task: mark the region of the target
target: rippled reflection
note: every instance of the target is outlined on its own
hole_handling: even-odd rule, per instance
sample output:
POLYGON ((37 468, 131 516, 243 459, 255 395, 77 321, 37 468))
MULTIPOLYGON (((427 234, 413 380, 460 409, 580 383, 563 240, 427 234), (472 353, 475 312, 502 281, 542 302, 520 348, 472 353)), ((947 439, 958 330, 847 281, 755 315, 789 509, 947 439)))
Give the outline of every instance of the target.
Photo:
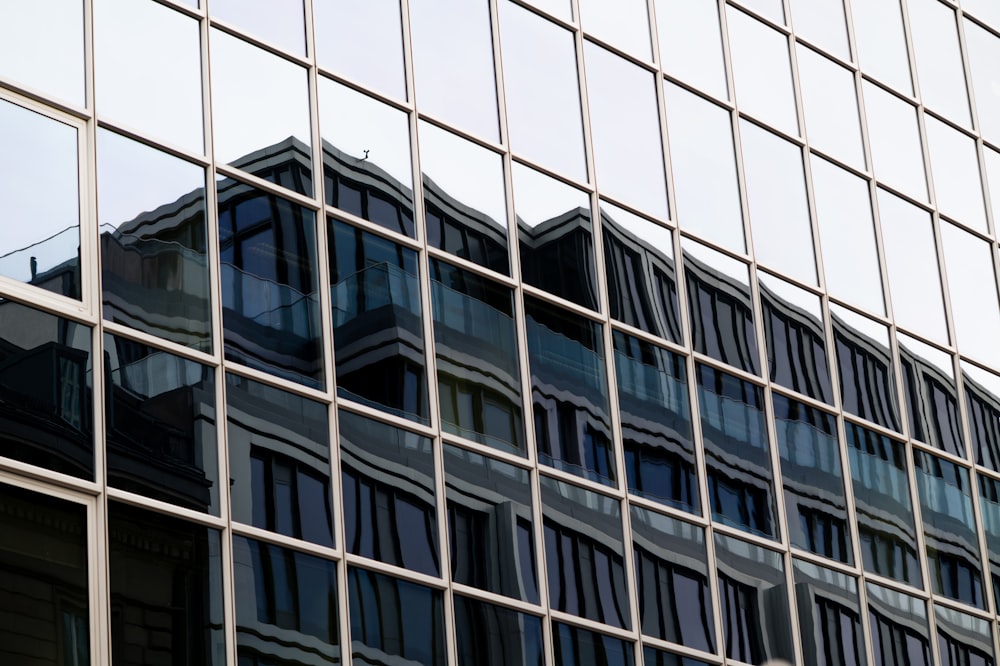
POLYGON ((935 615, 937 630, 939 654, 942 666, 993 666, 994 662, 993 656, 994 652, 991 625, 987 620, 935 604, 935 615))
POLYGON ((900 432, 900 419, 892 359, 889 348, 888 330, 885 326, 846 309, 833 305, 831 309, 833 330, 842 403, 844 410, 900 432))
POLYGON ((991 582, 990 586, 996 599, 1000 593, 1000 481, 977 473, 980 506, 983 523, 983 531, 985 536, 989 560, 989 578, 991 582))
POLYGON ((861 619, 862 615, 859 601, 857 580, 839 572, 797 559, 793 561, 797 611, 803 646, 804 663, 808 666, 865 666, 867 662, 861 619))
POLYGON ((456 594, 454 598, 458 662, 459 666, 537 666, 543 663, 542 622, 540 618, 465 597, 456 594))
POLYGON ((961 368, 966 400, 969 430, 975 462, 994 471, 1000 471, 1000 377, 962 360, 961 368))
POLYGON ((593 664, 597 666, 633 666, 633 644, 629 641, 553 621, 552 638, 556 666, 577 666, 583 663, 593 664))
POLYGON ((963 458, 966 454, 961 429, 957 393, 951 356, 899 332, 898 337, 904 394, 909 418, 910 436, 944 451, 963 458))
POLYGON ((869 608, 868 612, 875 666, 931 666, 933 662, 928 634, 926 601, 906 594, 868 583, 866 587, 869 608))

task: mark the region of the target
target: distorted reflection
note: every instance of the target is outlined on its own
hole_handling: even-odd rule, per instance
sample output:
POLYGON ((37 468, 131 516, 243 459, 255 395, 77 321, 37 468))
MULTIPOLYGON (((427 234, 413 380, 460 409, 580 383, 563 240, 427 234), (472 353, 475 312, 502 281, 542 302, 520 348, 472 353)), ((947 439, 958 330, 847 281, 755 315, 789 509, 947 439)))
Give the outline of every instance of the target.
POLYGON ((914 58, 921 99, 926 106, 965 126, 970 126, 971 119, 969 102, 954 9, 935 0, 907 0, 907 13, 913 46, 914 58))
POLYGON ((841 59, 848 62, 852 60, 848 40, 848 27, 844 7, 844 0, 791 0, 791 15, 796 35, 818 45, 836 55, 841 59))
POLYGON ((682 3, 671 0, 655 0, 655 9, 660 62, 664 71, 720 99, 728 100, 728 94, 718 4, 712 0, 686 0, 682 3))
POLYGON ((860 66, 864 72, 908 95, 913 92, 908 54, 900 4, 897 0, 867 0, 863 2, 851 3, 851 11, 860 66))
POLYGON ((247 171, 307 196, 312 196, 311 150, 308 81, 305 69, 218 29, 211 29, 211 50, 212 108, 214 152, 216 160, 247 171))
POLYGON ((330 461, 327 407, 323 404, 234 374, 226 374, 227 433, 232 520, 328 547, 334 547, 330 482, 330 461))
POLYGON ((926 452, 914 451, 914 465, 921 506, 922 521, 932 588, 934 592, 981 608, 985 606, 979 551, 979 540, 973 510, 972 490, 970 486, 969 470, 926 452))
POLYGON ((94 458, 92 390, 91 328, 11 301, 0 299, 0 456, 10 458, 88 480, 94 480, 94 458))
POLYGON ((395 663, 417 666, 445 666, 448 662, 444 638, 444 619, 442 591, 359 568, 348 567, 348 593, 350 605, 351 655, 354 666, 378 666, 395 663))
POLYGON ((643 646, 643 662, 645 666, 709 666, 708 663, 693 658, 659 650, 649 646, 643 646))
POLYGON ((542 622, 540 618, 462 596, 454 595, 458 666, 537 666, 543 663, 542 622))
POLYGON ((602 201, 600 205, 604 256, 610 314, 613 318, 679 344, 683 344, 680 327, 672 232, 662 226, 615 206, 602 201))
POLYGON ((983 531, 987 548, 990 584, 995 600, 1000 592, 1000 481, 982 474, 975 474, 978 481, 980 506, 983 523, 983 531))
POLYGON ((969 430, 975 462, 994 471, 1000 471, 1000 377, 963 360, 960 364, 965 394, 969 430))
POLYGON ((100 225, 103 315, 106 319, 204 351, 212 348, 204 169, 99 127, 97 137, 98 214, 100 225))
POLYGON ((617 48, 643 60, 651 61, 651 36, 648 15, 647 3, 643 0, 623 0, 613 3, 608 3, 601 0, 579 0, 580 22, 585 32, 617 48))
POLYGON ((123 504, 109 501, 107 530, 109 555, 111 656, 116 665, 144 666, 153 662, 221 666, 226 663, 226 656, 222 572, 222 546, 219 531, 197 524, 123 504), (170 609, 158 613, 149 609, 170 609))
POLYGON ((941 214, 956 220, 983 233, 989 233, 984 203, 983 187, 975 140, 932 116, 925 115, 924 121, 934 188, 936 196, 935 203, 941 214))
POLYGON ((316 556, 240 536, 233 535, 233 546, 237 657, 240 665, 260 665, 291 666, 295 664, 340 664, 336 563, 316 556))
POLYGON ((513 185, 518 232, 522 280, 526 283, 592 309, 597 309, 597 293, 593 233, 589 198, 586 194, 539 172, 515 163, 513 169, 513 185))
POLYGON ((632 625, 625 574, 621 505, 618 500, 543 476, 540 480, 543 512, 546 564, 548 574, 549 602, 554 609, 627 630, 632 625))
POLYGON ((823 324, 822 305, 819 297, 787 282, 759 272, 759 284, 767 355, 771 381, 832 405, 832 389, 826 351, 826 332, 823 324))
POLYGON ((708 652, 715 652, 715 635, 704 532, 702 528, 633 506, 631 512, 632 541, 642 634, 708 652))
POLYGON ((444 430, 490 446, 514 452, 523 452, 524 446, 520 370, 514 313, 513 291, 497 283, 436 259, 430 259, 431 291, 441 419, 444 430))
POLYGON ((315 213, 292 202, 232 179, 222 179, 217 183, 225 355, 227 359, 318 388, 324 386, 322 338, 319 307, 318 262, 315 213))
MULTIPOLYGON (((966 18, 963 23, 969 62, 970 82, 978 112, 979 128, 985 138, 995 143, 1000 142, 1000 84, 1000 73, 995 66, 995 62, 1000 62, 1000 39, 994 33, 966 18)), ((995 11, 999 6, 985 0, 974 0, 976 4, 993 5, 995 11)), ((973 0, 966 0, 963 4, 963 9, 968 9, 973 0)), ((1000 196, 996 188, 992 189, 994 198, 1000 196)), ((999 21, 993 25, 1000 25, 999 21)))
POLYGON ((858 597, 857 580, 853 577, 800 560, 794 559, 793 564, 797 612, 801 634, 805 666, 867 666, 867 660, 861 623, 862 614, 858 597))
POLYGON ((844 410, 878 424, 897 431, 901 431, 895 376, 889 344, 888 329, 883 325, 839 306, 831 304, 832 324, 842 405, 844 410))
POLYGON ((585 663, 594 666, 633 666, 633 644, 629 641, 553 621, 552 638, 556 666, 578 666, 585 663))
POLYGON ((110 393, 106 406, 107 466, 109 485, 195 510, 218 513, 218 456, 214 373, 209 367, 136 342, 105 334, 105 370, 110 393))
MULTIPOLYGON (((840 66, 809 48, 799 44, 796 50, 799 81, 803 102, 805 121, 810 146, 841 160, 860 170, 864 170, 866 165, 862 142, 858 102, 853 72, 840 66)), ((801 5, 808 1, 810 5, 816 0, 799 0, 801 5)), ((832 0, 841 4, 843 0, 832 0)))
POLYGON ((988 621, 936 604, 935 609, 940 666, 993 666, 994 662, 993 654, 992 627, 988 621))
POLYGON ((9 102, 0 99, 0 144, 5 148, 0 153, 0 204, 5 220, 0 246, 0 276, 28 283, 71 298, 81 299, 80 250, 80 217, 78 132, 76 128, 9 102))
POLYGON ((771 658, 792 660, 794 652, 783 559, 779 553, 716 533, 715 541, 718 575, 718 582, 726 655, 730 659, 755 664, 771 658))
POLYGON ((780 395, 773 394, 776 435, 778 445, 790 541, 792 545, 838 561, 850 564, 853 558, 838 440, 836 432, 835 418, 831 415, 780 395))
POLYGON ((866 587, 868 602, 868 612, 875 666, 930 666, 934 663, 928 637, 926 604, 923 600, 883 587, 868 583, 866 587))
MULTIPOLYGON (((787 37, 758 20, 732 6, 726 6, 726 13, 730 42, 734 84, 738 104, 741 110, 793 136, 799 136, 799 123, 797 117, 787 37)), ((780 12, 780 0, 754 0, 760 2, 777 3, 780 12)))
POLYGON ((456 582, 538 604, 539 600, 532 512, 531 490, 528 471, 454 446, 445 446, 446 487, 452 579, 456 582))
POLYGON ((4 524, 0 534, 0 569, 4 572, 0 586, 0 615, 6 619, 0 625, 0 661, 7 664, 55 664, 54 655, 62 655, 64 665, 87 666, 91 663, 88 568, 88 535, 95 531, 95 525, 87 525, 87 506, 0 484, 0 512, 4 524))
MULTIPOLYGON (((27 87, 64 100, 83 108, 85 104, 85 75, 84 38, 85 2, 78 0, 35 0, 27 3, 5 3, 4 8, 4 19, 0 24, 0 77, 21 83, 27 87)), ((4 174, 11 174, 10 170, 3 169, 4 174)), ((7 123, 0 122, 0 128, 7 123)))
POLYGON ((413 208, 413 183, 409 123, 407 114, 330 79, 319 77, 320 118, 326 203, 397 232, 414 237, 413 208))
POLYGON ((518 154, 580 181, 587 181, 586 163, 583 150, 583 131, 575 47, 573 34, 512 2, 503 1, 499 6, 501 47, 503 52, 503 74, 507 121, 511 147, 518 154))
POLYGON ((709 248, 685 239, 682 246, 693 349, 748 372, 759 373, 758 353, 750 286, 749 266, 709 248))
POLYGON ((697 368, 698 393, 708 481, 709 500, 713 519, 765 537, 779 538, 775 510, 774 488, 762 389, 733 375, 699 364, 697 368))
POLYGON ((615 363, 628 489, 634 493, 694 513, 700 513, 700 505, 697 475, 695 469, 695 449, 692 432, 685 363, 682 356, 618 331, 613 331, 615 363))
POLYGON ((904 393, 909 421, 909 436, 951 454, 964 458, 966 454, 961 429, 957 393, 951 356, 904 334, 897 333, 904 393))
POLYGON ((331 218, 327 222, 334 340, 338 395, 389 411, 425 423, 428 411, 423 333, 416 252, 369 232, 331 218))
POLYGON ((873 168, 876 178, 922 201, 927 200, 927 184, 920 141, 918 119, 914 106, 866 80, 863 84, 864 103, 873 168))
POLYGON ((400 99, 407 98, 403 60, 403 43, 400 0, 367 0, 361 3, 350 0, 313 0, 316 55, 320 66, 330 69, 379 92, 400 99))
POLYGON ((501 273, 509 274, 507 221, 503 166, 501 156, 422 120, 419 126, 420 140, 420 157, 428 244, 501 273))
POLYGON ((488 140, 499 141, 499 129, 493 43, 489 1, 485 0, 409 0, 410 37, 412 50, 414 85, 420 111, 434 116, 488 140))
POLYGON ((543 463, 612 486, 618 477, 615 468, 602 329, 602 325, 526 296, 525 301, 526 332, 531 376, 535 439, 539 460, 543 463))
POLYGON ((916 542, 905 448, 902 443, 870 430, 848 422, 845 426, 864 570, 918 586, 921 580, 920 567, 917 557, 916 542))
POLYGON ((209 8, 211 17, 221 19, 242 30, 259 37, 297 55, 305 56, 305 22, 303 0, 212 0, 209 8))
POLYGON ((341 480, 344 505, 346 549, 352 553, 434 576, 440 575, 433 452, 430 439, 341 410, 339 414, 339 425, 341 456, 341 480))
MULTIPOLYGON (((955 332, 956 344, 963 355, 979 359, 994 366, 1000 365, 1000 350, 996 343, 1000 336, 1000 303, 998 303, 993 258, 994 251, 991 243, 981 240, 972 234, 942 220, 939 225, 955 332)), ((996 191, 996 197, 1000 201, 1000 191, 996 191)))

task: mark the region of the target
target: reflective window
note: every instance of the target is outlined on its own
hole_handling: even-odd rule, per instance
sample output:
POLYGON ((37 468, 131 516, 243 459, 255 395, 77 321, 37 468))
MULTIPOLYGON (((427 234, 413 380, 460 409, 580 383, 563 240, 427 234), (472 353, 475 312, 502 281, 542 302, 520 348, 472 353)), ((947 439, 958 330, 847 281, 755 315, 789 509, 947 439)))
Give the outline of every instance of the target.
POLYGON ((941 213, 977 230, 988 233, 983 196, 983 190, 975 140, 963 134, 929 115, 925 115, 925 126, 937 206, 941 213))
MULTIPOLYGON (((806 129, 810 146, 828 154, 860 170, 864 170, 866 166, 862 143, 856 89, 853 73, 805 46, 798 45, 796 49, 799 80, 804 109, 806 129)), ((799 2, 812 2, 815 0, 799 0, 799 2)))
POLYGON ((973 457, 976 463, 995 471, 1000 471, 1000 377, 963 360, 960 363, 967 407, 969 432, 973 449, 973 457))
POLYGON ((930 666, 934 663, 928 638, 926 604, 921 599, 869 583, 866 587, 868 601, 868 612, 875 666, 930 666))
POLYGON ((847 448, 849 456, 863 564, 866 571, 898 580, 920 587, 921 576, 915 544, 916 540, 907 467, 905 447, 902 443, 849 422, 845 424, 847 448))
POLYGON ((365 664, 405 663, 422 666, 446 666, 447 652, 444 639, 444 617, 441 591, 358 568, 348 567, 348 594, 350 602, 351 651, 354 663, 365 664))
POLYGON ((235 180, 225 179, 218 181, 219 233, 225 354, 227 359, 317 388, 324 384, 318 288, 318 264, 315 212, 235 180))
POLYGON ((898 325, 944 343, 948 340, 943 308, 942 293, 932 221, 930 214, 885 190, 878 189, 878 201, 888 280, 892 302, 893 317, 898 325))
POLYGON ((613 205, 601 201, 601 216, 604 256, 610 313, 613 318, 679 344, 683 344, 680 327, 672 231, 613 205))
POLYGON ((729 537, 715 534, 719 592, 726 652, 728 658, 750 663, 759 663, 768 658, 794 660, 789 627, 791 621, 788 605, 782 554, 729 537))
POLYGON ((759 373, 758 353, 749 280, 749 269, 747 265, 709 248, 686 240, 682 245, 693 349, 748 372, 759 373))
MULTIPOLYGON (((995 63, 1000 62, 1000 38, 967 19, 963 21, 972 87, 978 112, 979 128, 986 139, 995 143, 1000 143, 1000 71, 995 67, 995 63)), ((963 3, 964 8, 968 9, 969 0, 963 3)), ((1000 195, 994 190, 994 198, 1000 195)))
POLYGON ((768 361, 771 381, 829 404, 833 404, 832 389, 826 351, 826 334, 822 314, 822 305, 819 297, 794 285, 762 273, 758 273, 768 361))
POLYGON ((312 195, 311 166, 311 138, 306 69, 214 28, 211 32, 211 70, 214 155, 216 160, 234 166, 303 194, 312 195))
MULTIPOLYGON (((713 0, 655 0, 660 62, 664 71, 720 99, 728 99, 725 63, 722 46, 720 20, 718 6, 713 0)), ((672 106, 668 100, 668 110, 672 106)))
POLYGON ((881 181, 921 200, 927 200, 927 188, 916 111, 910 104, 869 82, 863 82, 863 90, 869 134, 869 140, 875 176, 881 181))
POLYGON ((0 244, 0 276, 31 284, 62 295, 77 299, 81 298, 80 253, 80 218, 78 132, 76 128, 0 99, 0 174, 0 202, 5 222, 0 244))
POLYGON ((94 5, 95 84, 97 109, 100 115, 195 153, 204 153, 200 32, 198 21, 156 2, 145 0, 98 0, 94 5))
POLYGON ((617 478, 610 424, 608 394, 602 329, 601 325, 526 296, 525 301, 526 330, 532 383, 532 396, 535 436, 538 458, 543 463, 612 486, 617 478))
POLYGON ((491 141, 499 141, 497 101, 489 2, 485 0, 412 0, 409 5, 415 93, 419 109, 491 141))
POLYGON ((842 403, 844 410, 889 428, 900 430, 899 412, 892 358, 889 348, 888 330, 885 326, 839 306, 831 304, 832 322, 842 403))
POLYGON ((456 582, 538 604, 539 600, 531 498, 532 494, 528 471, 458 447, 445 445, 446 488, 452 579, 456 582))
POLYGON ((834 416, 775 393, 773 399, 777 443, 779 452, 788 525, 792 545, 841 562, 849 563, 853 561, 839 446, 834 416))
MULTIPOLYGON (((80 0, 35 0, 26 3, 14 2, 4 4, 4 20, 0 25, 0 76, 41 92, 67 101, 81 107, 85 105, 84 2, 80 0)), ((11 173, 8 169, 2 169, 5 174, 11 173)), ((7 125, 5 121, 0 123, 0 127, 7 125)))
POLYGON ((913 43, 914 56, 921 98, 926 106, 963 125, 970 126, 970 111, 954 10, 937 0, 907 0, 909 22, 913 43))
POLYGON ((91 328, 0 298, 0 456, 17 460, 88 480, 94 480, 94 462, 91 339, 91 328))
POLYGON ((90 665, 90 598, 88 566, 88 536, 95 527, 87 525, 87 510, 85 506, 6 485, 0 485, 0 513, 3 517, 3 528, 0 532, 0 570, 4 571, 0 588, 0 657, 0 661, 11 664, 54 664, 56 655, 62 656, 62 664, 90 665))
POLYGON ((676 189, 677 215, 681 228, 739 253, 745 253, 746 249, 730 112, 668 82, 665 88, 673 177, 676 189))
POLYGON ((987 188, 990 194, 992 217, 994 221, 994 227, 1000 220, 1000 152, 991 149, 984 145, 983 150, 985 169, 987 181, 987 188))
POLYGON ((977 474, 979 489, 979 501, 983 523, 983 528, 989 561, 990 577, 994 600, 1000 592, 1000 481, 981 474, 977 474))
POLYGON ((667 218, 669 214, 666 193, 664 164, 654 75, 597 45, 587 42, 584 46, 592 137, 597 180, 602 194, 622 200, 660 218, 667 218))
POLYGON ((700 513, 700 505, 685 364, 685 359, 679 355, 618 331, 613 331, 615 364, 628 485, 630 492, 694 513, 700 513))
POLYGON ((583 30, 589 34, 640 59, 651 60, 651 37, 648 18, 647 3, 643 0, 620 0, 614 3, 609 3, 602 0, 579 0, 580 8, 580 18, 583 30))
POLYGON ((851 2, 851 8, 859 63, 862 71, 908 95, 913 92, 907 48, 899 0, 866 0, 862 2, 851 2))
POLYGON ((937 628, 938 650, 942 666, 961 666, 965 664, 980 666, 992 666, 994 653, 991 622, 939 605, 935 605, 935 615, 937 628))
POLYGON ((97 151, 98 201, 104 318, 204 351, 211 351, 211 313, 207 242, 204 169, 99 127, 97 151))
POLYGON ((407 114, 332 80, 319 77, 320 114, 326 203, 397 232, 414 237, 413 210, 413 182, 409 124, 407 114))
POLYGON ((510 1, 499 4, 501 45, 503 50, 503 71, 507 121, 511 147, 518 154, 581 181, 588 180, 583 149, 583 132, 575 46, 573 34, 510 1))
POLYGON ((909 419, 909 436, 959 457, 967 457, 961 431, 957 392, 951 355, 940 351, 905 334, 897 333, 903 383, 903 388, 909 419))
POLYGON ((540 480, 545 540, 545 557, 548 575, 549 601, 554 609, 621 628, 630 628, 631 622, 625 575, 621 512, 621 505, 618 500, 543 476, 540 480))
POLYGON ((757 13, 777 23, 781 24, 785 23, 783 6, 781 0, 739 0, 739 3, 757 13))
POLYGON ((787 37, 730 5, 727 9, 727 21, 729 34, 735 93, 740 110, 791 135, 799 135, 799 124, 797 118, 787 37))
POLYGON ((447 431, 503 450, 523 452, 524 444, 520 371, 513 306, 513 291, 473 273, 432 258, 430 264, 432 306, 442 427, 447 431))
POLYGON ((111 657, 116 665, 143 666, 152 662, 218 665, 226 664, 222 570, 222 552, 219 532, 190 522, 115 502, 108 502, 108 538, 110 590, 111 657))
POLYGON ((338 395, 373 406, 422 422, 427 420, 427 389, 417 261, 417 253, 371 233, 331 218, 328 222, 328 233, 333 326, 338 395))
MULTIPOLYGON (((819 46, 846 61, 852 60, 848 42, 847 25, 844 8, 844 0, 791 0, 791 13, 796 35, 819 46)), ((798 66, 801 68, 801 59, 798 66)))
POLYGON ((745 120, 740 122, 740 128, 749 213, 755 254, 759 262, 777 269, 804 282, 816 284, 817 277, 808 205, 806 195, 802 152, 801 148, 745 120))
POLYGON ((234 534, 233 545, 237 656, 240 664, 287 664, 328 662, 337 664, 340 660, 336 563, 316 556, 240 536, 234 534))
POLYGON ((643 663, 647 666, 710 666, 707 663, 693 658, 659 650, 648 646, 643 646, 643 663))
POLYGON ((950 301, 955 327, 956 342, 962 353, 995 365, 1000 365, 1000 353, 995 342, 1000 336, 1000 308, 997 297, 992 245, 953 225, 943 222, 940 226, 944 257, 948 278, 950 301))
POLYGON ((420 156, 428 244, 501 273, 509 275, 508 230, 502 156, 423 121, 419 125, 421 147, 420 156))
POLYGON ((458 595, 454 595, 458 666, 537 666, 543 663, 542 622, 540 618, 458 595))
POLYGON ((642 633, 659 639, 710 652, 715 652, 715 638, 713 608, 709 585, 709 576, 703 529, 663 515, 633 506, 631 510, 632 543, 635 563, 642 633))
POLYGON ((827 288, 830 294, 880 315, 885 313, 882 285, 873 223, 871 200, 868 182, 816 156, 810 156, 815 207, 827 288))
POLYGON ((435 576, 440 575, 433 453, 430 439, 341 410, 338 415, 341 453, 341 477, 345 520, 346 548, 348 552, 435 576))
POLYGON ((994 27, 1000 26, 1000 7, 989 0, 962 0, 962 9, 967 13, 973 14, 979 18, 984 22, 989 24, 994 27))
POLYGON ((805 666, 823 666, 830 664, 865 666, 867 662, 861 619, 862 615, 860 606, 856 578, 797 559, 793 563, 797 609, 805 666))
POLYGON ((539 172, 515 163, 513 169, 513 187, 518 228, 521 274, 524 282, 592 309, 597 309, 596 270, 593 245, 593 235, 589 196, 539 172))
POLYGON ((553 621, 552 638, 556 666, 576 666, 585 662, 590 666, 633 666, 633 644, 622 639, 559 623, 553 621))
POLYGON ((328 547, 334 547, 331 504, 328 418, 326 405, 240 376, 226 373, 226 399, 228 458, 233 520, 328 547))
POLYGON ((262 39, 273 43, 283 49, 305 57, 305 34, 303 0, 213 0, 210 5, 210 15, 262 39))
POLYGON ((136 342, 105 334, 104 339, 108 392, 106 400, 108 485, 196 510, 218 513, 218 454, 215 418, 215 382, 212 368, 136 342))
POLYGON ((361 3, 350 0, 313 0, 316 52, 319 64, 384 94, 402 99, 407 98, 403 62, 403 45, 400 0, 367 0, 361 3))

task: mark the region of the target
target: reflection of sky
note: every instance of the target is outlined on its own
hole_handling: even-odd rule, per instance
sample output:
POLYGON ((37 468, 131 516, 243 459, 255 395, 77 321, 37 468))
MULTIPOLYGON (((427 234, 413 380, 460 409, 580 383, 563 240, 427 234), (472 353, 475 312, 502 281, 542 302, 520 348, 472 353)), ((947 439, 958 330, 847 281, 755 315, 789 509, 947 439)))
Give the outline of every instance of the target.
POLYGON ((514 163, 513 168, 513 181, 515 209, 519 222, 525 224, 530 228, 578 207, 589 209, 589 197, 585 193, 530 168, 514 163))
MULTIPOLYGON (((304 9, 302 0, 213 0, 210 4, 211 15, 229 23, 295 54, 304 55, 305 51, 304 9)), ((126 0, 132 3, 136 0, 126 0)))
POLYGON ((419 128, 421 168, 424 174, 432 179, 443 192, 470 207, 487 215, 505 227, 506 213, 503 180, 502 159, 499 155, 428 123, 421 121, 419 128))
POLYGON ((749 269, 746 264, 699 243, 686 239, 682 239, 682 251, 703 263, 720 274, 728 277, 742 285, 749 286, 749 269))
POLYGON ((785 281, 758 271, 758 278, 760 283, 780 299, 809 313, 818 321, 822 321, 821 306, 819 297, 785 281))
POLYGON ((601 201, 600 206, 602 211, 613 220, 616 225, 632 236, 635 240, 659 251, 669 258, 673 258, 672 234, 668 229, 638 216, 617 206, 601 201))
POLYGON ((959 350, 963 353, 994 365, 1000 365, 1000 346, 996 345, 1000 337, 1000 310, 998 304, 991 245, 942 220, 941 231, 951 303, 959 350))
POLYGON ((405 98, 405 90, 400 5, 398 0, 313 0, 318 64, 392 97, 405 98))
POLYGON ((888 329, 883 325, 836 304, 830 303, 831 314, 860 335, 874 342, 884 350, 888 350, 888 329))
POLYGON ((949 378, 953 379, 954 372, 950 355, 916 339, 902 333, 897 333, 897 339, 901 347, 907 350, 915 356, 941 372, 949 378))
POLYGON ((1 4, 3 17, 0 21, 0 75, 81 106, 84 105, 83 2, 79 0, 6 0, 1 4))
POLYGON ((645 60, 651 59, 651 33, 649 27, 646 0, 616 0, 612 3, 605 0, 580 0, 581 23, 584 31, 626 52, 645 60))
POLYGON ((718 8, 716 0, 656 0, 655 9, 661 61, 665 70, 690 83, 723 99, 728 98, 718 8))
POLYGON ((23 280, 30 279, 29 256, 37 256, 39 271, 52 267, 76 255, 79 244, 79 221, 77 131, 73 128, 8 102, 0 101, 0 198, 0 228, 0 257, 49 238, 67 229, 73 229, 47 244, 26 249, 20 259, 10 258, 0 266, 0 273, 23 280))

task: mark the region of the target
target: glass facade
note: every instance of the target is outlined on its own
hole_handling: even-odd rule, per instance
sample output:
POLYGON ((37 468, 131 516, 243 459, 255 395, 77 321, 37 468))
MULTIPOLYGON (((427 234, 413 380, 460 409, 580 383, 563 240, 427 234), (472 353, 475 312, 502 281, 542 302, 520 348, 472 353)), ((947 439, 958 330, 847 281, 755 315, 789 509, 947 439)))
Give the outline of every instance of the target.
POLYGON ((994 0, 39 0, 0 3, 0 663, 43 665, 718 666, 781 659, 805 666, 994 666, 1000 617, 1000 13, 994 0))

